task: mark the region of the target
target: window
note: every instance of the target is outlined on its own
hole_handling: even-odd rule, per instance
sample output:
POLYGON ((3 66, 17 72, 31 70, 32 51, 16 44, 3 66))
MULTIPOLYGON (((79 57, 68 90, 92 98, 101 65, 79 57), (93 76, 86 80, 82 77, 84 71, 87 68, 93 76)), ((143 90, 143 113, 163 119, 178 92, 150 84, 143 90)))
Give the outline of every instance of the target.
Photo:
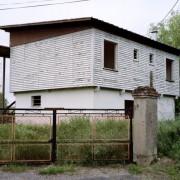
POLYGON ((137 56, 139 56, 139 52, 138 49, 134 49, 134 54, 133 52, 134 56, 134 60, 136 60, 137 61, 139 57, 137 56))
POLYGON ((41 106, 41 96, 32 96, 32 106, 41 106))
POLYGON ((117 45, 116 43, 105 40, 104 41, 104 68, 113 69, 115 69, 115 65, 116 51, 116 45, 117 45))
POLYGON ((174 60, 166 59, 166 80, 168 81, 172 81, 172 67, 173 61, 174 60))
POLYGON ((154 63, 154 54, 150 53, 149 56, 149 63, 152 64, 154 63))

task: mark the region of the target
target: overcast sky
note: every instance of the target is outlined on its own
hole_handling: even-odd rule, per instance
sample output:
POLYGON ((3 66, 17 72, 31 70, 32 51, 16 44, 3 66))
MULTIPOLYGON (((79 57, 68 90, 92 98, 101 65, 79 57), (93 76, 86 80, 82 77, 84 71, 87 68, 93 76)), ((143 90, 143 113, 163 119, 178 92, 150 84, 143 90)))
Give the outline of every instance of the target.
MULTIPOLYGON (((51 20, 55 20, 72 18, 83 17, 87 17, 91 16, 108 22, 118 26, 143 35, 147 35, 148 29, 150 23, 157 23, 161 21, 177 0, 88 0, 90 1, 70 4, 62 4, 50 6, 38 7, 34 8, 18 9, 4 10, 0 10, 0 25, 6 25, 24 23, 44 21, 51 20)), ((0 0, 0 9, 12 7, 17 7, 29 5, 35 5, 48 3, 57 3, 62 2, 73 1, 75 0, 0 0), (9 4, 17 3, 32 2, 27 4, 21 4, 11 5, 9 4), (37 3, 32 3, 35 1, 40 1, 37 3), (3 5, 1 4, 8 4, 10 5, 3 5)), ((0 45, 9 45, 9 36, 7 32, 0 31, 0 45)), ((176 6, 175 10, 180 9, 180 3, 176 6)), ((8 92, 8 87, 6 89, 8 92)))

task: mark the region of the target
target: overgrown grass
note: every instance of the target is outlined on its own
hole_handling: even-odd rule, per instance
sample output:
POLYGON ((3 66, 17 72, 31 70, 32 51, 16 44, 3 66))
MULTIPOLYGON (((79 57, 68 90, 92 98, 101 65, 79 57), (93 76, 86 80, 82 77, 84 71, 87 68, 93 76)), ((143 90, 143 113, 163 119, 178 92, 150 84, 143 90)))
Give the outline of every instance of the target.
MULTIPOLYGON (((127 121, 118 121, 110 119, 106 120, 97 120, 95 124, 92 127, 92 123, 89 118, 83 117, 75 117, 66 121, 62 121, 60 125, 57 126, 57 141, 62 142, 69 139, 73 143, 84 142, 88 142, 88 140, 97 139, 105 140, 112 139, 128 139, 128 125, 127 121)), ((165 156, 172 158, 179 162, 180 160, 180 119, 173 121, 163 121, 159 122, 158 131, 158 153, 160 157, 165 156)), ((86 143, 86 145, 82 145, 76 144, 76 146, 69 144, 63 145, 58 145, 58 160, 63 160, 68 161, 72 159, 77 160, 81 160, 86 163, 92 160, 92 143, 86 143)), ((34 125, 16 124, 15 129, 15 139, 28 141, 29 140, 42 141, 42 140, 46 141, 50 140, 50 126, 46 125, 34 125)), ((51 149, 49 145, 32 145, 16 145, 16 151, 15 155, 16 159, 21 160, 31 160, 29 159, 38 160, 45 160, 49 158, 51 149)), ((123 146, 117 146, 112 148, 111 146, 100 146, 96 145, 94 148, 95 156, 97 159, 101 159, 105 158, 114 159, 126 156, 127 151, 127 147, 123 146)), ((0 124, 0 141, 10 139, 12 138, 12 128, 11 124, 0 124)), ((9 160, 11 155, 11 145, 7 144, 1 144, 0 151, 0 160, 9 160)))
POLYGON ((167 158, 164 163, 163 161, 165 160, 163 159, 158 162, 149 166, 142 166, 134 164, 132 164, 128 165, 128 169, 129 173, 137 175, 137 174, 154 175, 152 176, 158 175, 156 176, 160 175, 162 180, 162 177, 166 177, 166 179, 169 175, 170 179, 177 180, 179 180, 180 174, 180 164, 175 162, 171 160, 167 160, 167 158))
POLYGON ((177 161, 180 161, 180 119, 176 119, 175 121, 163 121, 159 122, 158 131, 158 153, 160 157, 162 156, 166 156, 171 158, 177 161))
MULTIPOLYGON (((83 117, 73 117, 66 121, 61 121, 60 125, 57 125, 57 141, 61 143, 65 141, 67 144, 61 145, 63 144, 59 144, 57 150, 58 160, 66 162, 72 160, 87 164, 92 161, 93 154, 91 141, 98 139, 104 140, 111 139, 128 139, 128 121, 118 121, 110 119, 102 120, 97 120, 93 125, 89 118, 83 117), (71 143, 76 143, 75 145, 68 144, 68 140, 71 143), (77 144, 81 142, 88 142, 85 144, 77 144)), ((50 140, 50 126, 46 125, 37 125, 15 124, 15 140, 24 141, 46 141, 50 140)), ((20 160, 45 160, 49 159, 51 150, 49 145, 29 144, 20 145, 16 145, 15 152, 15 159, 20 160)), ((117 147, 107 146, 98 145, 94 146, 95 158, 100 159, 119 159, 127 155, 127 146, 115 146, 117 147)), ((12 129, 11 124, 0 124, 0 140, 4 140, 8 137, 12 138, 12 129)), ((11 152, 11 145, 4 145, 0 147, 0 159, 7 160, 10 158, 11 152)))
POLYGON ((70 139, 74 141, 80 140, 84 140, 92 138, 91 137, 91 127, 90 120, 88 118, 82 117, 74 117, 69 120, 65 121, 62 121, 60 125, 57 128, 57 140, 61 140, 59 141, 66 139, 70 139))
POLYGON ((18 173, 23 172, 30 169, 31 168, 25 165, 15 164, 8 164, 10 165, 5 165, 0 168, 2 171, 7 172, 18 173))
POLYGON ((73 165, 69 165, 57 166, 52 165, 50 166, 49 166, 45 168, 39 170, 39 174, 44 175, 50 175, 59 174, 67 172, 74 172, 75 170, 74 166, 73 165))

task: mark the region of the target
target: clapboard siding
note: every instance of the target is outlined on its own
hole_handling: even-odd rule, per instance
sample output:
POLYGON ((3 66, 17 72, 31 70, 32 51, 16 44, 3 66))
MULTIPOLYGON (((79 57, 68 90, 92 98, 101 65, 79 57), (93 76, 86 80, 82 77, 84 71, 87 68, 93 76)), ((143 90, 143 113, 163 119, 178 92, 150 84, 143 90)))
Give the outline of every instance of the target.
POLYGON ((88 86, 97 86, 120 89, 132 90, 138 86, 142 86, 149 85, 150 81, 150 71, 152 71, 154 79, 153 82, 154 86, 160 94, 165 94, 179 96, 179 65, 178 56, 140 44, 130 40, 93 28, 92 29, 84 30, 39 41, 12 47, 11 50, 11 92, 30 91, 36 90, 51 89, 88 86), (117 44, 117 53, 116 72, 103 69, 104 47, 104 39, 116 42, 117 44), (166 58, 174 59, 173 68, 173 78, 174 82, 166 82, 166 58), (133 52, 134 48, 139 49, 139 62, 133 60, 133 52), (154 53, 154 65, 149 64, 149 53, 154 53))
POLYGON ((17 46, 11 48, 11 92, 27 91, 48 89, 65 88, 69 87, 90 86, 93 84, 92 79, 93 52, 92 45, 93 40, 92 37, 92 29, 82 31, 60 36, 17 46))
POLYGON ((97 86, 122 89, 128 90, 132 90, 138 86, 144 86, 150 84, 150 71, 154 72, 153 73, 153 80, 154 86, 160 94, 166 94, 179 96, 179 63, 178 56, 173 55, 160 50, 155 49, 120 37, 104 32, 100 30, 94 29, 95 36, 94 43, 94 84, 97 86), (104 39, 112 41, 117 43, 116 68, 117 72, 103 69, 103 63, 104 53, 103 55, 104 47, 104 39), (166 82, 166 58, 170 58, 170 59, 174 60, 173 65, 173 78, 174 82, 166 82), (133 52, 134 48, 139 49, 139 62, 133 60, 133 52), (154 64, 152 65, 149 64, 149 55, 150 53, 154 54, 154 64))

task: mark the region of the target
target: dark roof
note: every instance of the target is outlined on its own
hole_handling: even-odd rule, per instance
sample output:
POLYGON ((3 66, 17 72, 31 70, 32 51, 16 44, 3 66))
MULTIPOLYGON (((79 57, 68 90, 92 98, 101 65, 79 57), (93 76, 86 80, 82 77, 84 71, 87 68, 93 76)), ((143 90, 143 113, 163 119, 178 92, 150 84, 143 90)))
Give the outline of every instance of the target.
POLYGON ((69 19, 53 21, 39 22, 35 23, 19 24, 13 25, 1 26, 0 28, 5 30, 6 31, 10 32, 14 30, 15 29, 25 29, 29 27, 31 27, 35 28, 41 26, 41 27, 46 26, 46 27, 49 26, 53 27, 56 26, 62 27, 63 26, 84 26, 93 27, 104 31, 112 34, 117 35, 136 42, 164 51, 170 53, 177 55, 180 55, 180 49, 175 48, 164 44, 153 40, 151 39, 135 33, 118 27, 114 25, 95 18, 90 17, 87 17, 83 18, 69 19))
POLYGON ((1 46, 0 44, 0 57, 4 57, 9 58, 10 56, 10 48, 5 46, 1 46))

